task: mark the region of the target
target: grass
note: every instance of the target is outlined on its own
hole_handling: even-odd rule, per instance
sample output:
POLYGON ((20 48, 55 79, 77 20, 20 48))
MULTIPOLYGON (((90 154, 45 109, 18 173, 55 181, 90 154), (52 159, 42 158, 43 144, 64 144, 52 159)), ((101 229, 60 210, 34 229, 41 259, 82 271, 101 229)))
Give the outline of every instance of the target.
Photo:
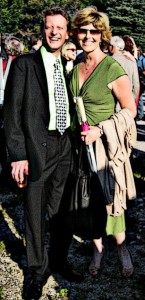
POLYGON ((133 155, 131 161, 133 169, 134 174, 138 174, 138 176, 143 177, 145 177, 145 155, 141 155, 137 156, 138 155, 133 155))
POLYGON ((145 191, 145 155, 133 155, 131 159, 131 163, 133 171, 135 183, 136 185, 136 189, 138 193, 143 192, 145 191))
POLYGON ((3 241, 0 241, 0 251, 6 250, 5 249, 5 245, 3 241))

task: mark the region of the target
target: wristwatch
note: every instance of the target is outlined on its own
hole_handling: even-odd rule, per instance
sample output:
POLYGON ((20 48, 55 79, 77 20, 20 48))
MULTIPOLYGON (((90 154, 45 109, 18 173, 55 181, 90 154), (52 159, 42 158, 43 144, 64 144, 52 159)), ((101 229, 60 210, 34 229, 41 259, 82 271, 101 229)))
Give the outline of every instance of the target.
POLYGON ((102 127, 100 125, 96 125, 96 128, 97 126, 100 130, 100 138, 104 133, 102 127))

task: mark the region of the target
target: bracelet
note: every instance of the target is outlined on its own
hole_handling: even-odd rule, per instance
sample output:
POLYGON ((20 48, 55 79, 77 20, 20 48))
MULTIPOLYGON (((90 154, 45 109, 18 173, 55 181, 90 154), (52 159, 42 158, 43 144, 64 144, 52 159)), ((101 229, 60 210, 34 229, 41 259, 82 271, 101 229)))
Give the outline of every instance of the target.
POLYGON ((98 125, 95 126, 98 127, 100 130, 100 135, 101 137, 104 133, 102 127, 98 125))

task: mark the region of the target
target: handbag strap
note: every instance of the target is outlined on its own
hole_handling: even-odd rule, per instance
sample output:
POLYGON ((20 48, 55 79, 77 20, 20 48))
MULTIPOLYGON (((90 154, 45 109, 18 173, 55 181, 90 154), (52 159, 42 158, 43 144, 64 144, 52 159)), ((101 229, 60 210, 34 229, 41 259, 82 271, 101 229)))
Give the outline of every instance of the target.
POLYGON ((87 175, 91 175, 92 173, 90 166, 89 160, 88 159, 87 152, 84 142, 82 141, 80 145, 80 147, 78 157, 78 169, 81 171, 85 171, 83 172, 87 175))

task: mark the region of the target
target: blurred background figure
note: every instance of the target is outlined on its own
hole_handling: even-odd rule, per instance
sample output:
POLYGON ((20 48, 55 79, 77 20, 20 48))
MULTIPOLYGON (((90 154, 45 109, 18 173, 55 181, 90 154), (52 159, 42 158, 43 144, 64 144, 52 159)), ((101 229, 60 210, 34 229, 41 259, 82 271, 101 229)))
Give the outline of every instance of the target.
POLYGON ((0 189, 2 190, 7 187, 13 188, 12 187, 14 186, 11 175, 11 168, 9 163, 8 162, 8 155, 6 146, 6 142, 4 132, 3 110, 3 108, 5 89, 6 83, 10 68, 12 60, 23 53, 24 47, 24 45, 22 41, 16 37, 10 34, 6 34, 5 36, 1 34, 1 42, 0 73, 0 189))
POLYGON ((124 55, 122 51, 123 51, 125 47, 125 43, 123 39, 121 37, 117 36, 113 36, 110 41, 109 48, 110 53, 112 54, 112 58, 113 58, 120 63, 120 64, 126 72, 130 80, 131 85, 132 87, 132 91, 134 98, 135 102, 138 103, 139 94, 140 88, 139 78, 138 69, 136 61, 134 61, 128 58, 124 55))
POLYGON ((9 58, 11 58, 11 60, 15 59, 15 58, 23 53, 24 49, 24 45, 22 41, 18 38, 14 36, 11 35, 9 36, 5 39, 5 49, 7 57, 3 60, 3 70, 5 73, 7 65, 9 58))
POLYGON ((72 70, 74 65, 74 62, 76 58, 77 49, 76 46, 73 41, 69 40, 67 41, 66 41, 62 47, 62 56, 67 60, 66 69, 68 75, 72 70))
POLYGON ((138 55, 137 52, 137 47, 134 40, 131 36, 127 35, 125 35, 123 36, 122 37, 125 43, 124 51, 125 50, 132 54, 133 57, 137 60, 138 55))
MULTIPOLYGON (((126 50, 125 55, 136 62, 138 65, 138 54, 137 47, 134 40, 131 36, 127 35, 126 35, 122 37, 125 43, 125 47, 124 50, 126 50)), ((143 86, 143 80, 141 78, 141 73, 139 77, 140 79, 140 91, 137 103, 137 114, 136 121, 142 120, 144 117, 144 108, 143 97, 143 93, 145 89, 143 86)))
POLYGON ((4 35, 0 33, 0 57, 2 57, 2 59, 7 59, 7 56, 5 48, 5 44, 4 39, 5 41, 4 35))
POLYGON ((144 100, 143 100, 145 92, 145 49, 143 49, 143 52, 141 48, 142 47, 138 47, 138 56, 137 63, 139 72, 140 86, 140 97, 138 105, 138 114, 137 119, 138 121, 144 119, 144 100))
POLYGON ((13 56, 17 56, 21 54, 22 54, 22 53, 24 49, 24 45, 22 41, 18 38, 14 36, 12 36, 8 37, 5 41, 5 42, 7 54, 13 56))
POLYGON ((32 34, 30 38, 30 40, 29 45, 30 49, 29 53, 35 53, 42 45, 42 36, 39 34, 32 34))

